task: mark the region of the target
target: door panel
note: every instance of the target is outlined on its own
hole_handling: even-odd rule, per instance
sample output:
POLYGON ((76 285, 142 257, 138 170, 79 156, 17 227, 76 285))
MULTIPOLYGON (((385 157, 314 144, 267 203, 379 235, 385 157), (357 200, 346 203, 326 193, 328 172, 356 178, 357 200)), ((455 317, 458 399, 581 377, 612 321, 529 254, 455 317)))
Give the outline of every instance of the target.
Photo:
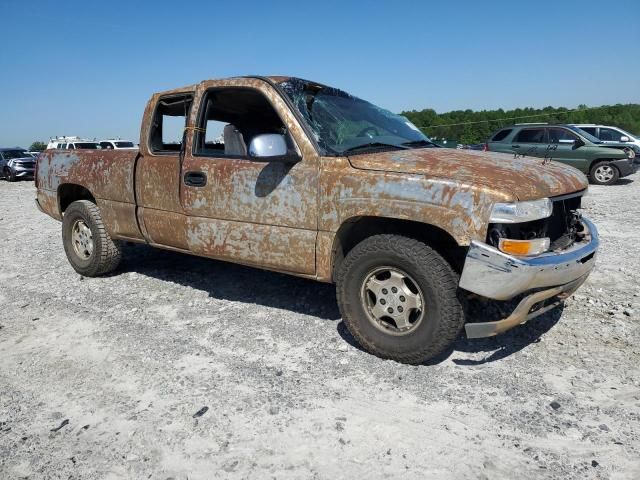
POLYGON ((151 242, 183 249, 187 249, 186 237, 184 233, 186 229, 186 218, 179 198, 180 166, 178 155, 171 155, 153 156, 145 155, 139 159, 136 171, 136 185, 140 219, 151 242))
MULTIPOLYGON (((196 156, 189 150, 183 164, 181 201, 185 213, 188 217, 188 247, 196 253, 274 269, 306 274, 315 274, 315 243, 317 234, 318 196, 318 157, 293 116, 277 93, 265 82, 252 79, 235 79, 222 85, 214 84, 217 94, 229 85, 257 90, 266 98, 280 118, 294 145, 302 155, 302 160, 294 164, 256 161, 239 155, 231 156, 208 151, 208 156, 196 156), (206 185, 196 186, 184 184, 184 174, 199 172, 206 176, 206 185)), ((248 145, 252 137, 246 133, 244 140, 248 145)), ((205 98, 204 92, 199 92, 198 98, 205 98)), ((191 141, 187 144, 191 147, 197 142, 191 141)), ((227 96, 225 105, 230 104, 227 96)))
POLYGON ((312 230, 264 225, 242 222, 236 222, 211 218, 189 217, 187 233, 188 248, 193 252, 199 254, 246 264, 287 271, 310 274, 315 271, 315 254, 314 249, 308 247, 315 244, 316 231, 312 230))

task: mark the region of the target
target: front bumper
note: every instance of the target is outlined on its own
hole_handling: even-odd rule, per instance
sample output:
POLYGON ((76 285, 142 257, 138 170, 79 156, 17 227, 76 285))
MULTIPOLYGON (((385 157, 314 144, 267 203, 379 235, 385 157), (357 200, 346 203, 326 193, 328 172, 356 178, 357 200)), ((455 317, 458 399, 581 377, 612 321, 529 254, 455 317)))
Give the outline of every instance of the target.
POLYGON ((635 162, 635 157, 633 160, 625 159, 613 161, 611 163, 616 166, 620 173, 620 177, 624 177, 635 173, 638 169, 639 164, 635 162))
MULTIPOLYGON (((515 257, 504 253, 482 242, 473 241, 469 249, 459 283, 459 287, 484 297, 497 300, 508 300, 520 294, 534 289, 539 290, 523 299, 510 316, 505 319, 493 322, 473 323, 466 325, 467 336, 471 338, 496 335, 530 319, 542 313, 539 309, 531 313, 533 307, 553 297, 565 298, 575 291, 585 280, 595 265, 595 256, 600 242, 595 224, 582 217, 585 233, 584 239, 561 252, 549 252, 535 257, 515 257)), ((548 310, 551 306, 545 306, 544 311, 548 310)))
POLYGON ((15 174, 16 178, 34 178, 35 168, 13 167, 15 168, 11 168, 12 172, 15 174))

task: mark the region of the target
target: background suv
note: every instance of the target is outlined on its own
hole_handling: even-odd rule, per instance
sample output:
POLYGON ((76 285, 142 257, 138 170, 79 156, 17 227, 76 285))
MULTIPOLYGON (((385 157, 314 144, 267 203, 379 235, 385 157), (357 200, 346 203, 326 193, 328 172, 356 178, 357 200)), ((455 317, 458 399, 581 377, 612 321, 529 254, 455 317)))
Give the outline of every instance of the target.
POLYGON ((597 138, 604 143, 622 143, 634 146, 634 150, 638 153, 640 152, 640 136, 631 134, 617 127, 591 124, 572 124, 571 126, 580 128, 582 130, 597 138))
POLYGON ((501 129, 492 135, 487 144, 487 150, 507 153, 546 158, 573 166, 589 176, 591 183, 606 185, 614 183, 620 178, 636 172, 638 167, 634 162, 635 152, 623 144, 604 144, 598 139, 576 127, 564 125, 530 124, 521 124, 501 129))
POLYGON ((0 148, 0 174, 8 181, 13 182, 21 178, 33 178, 35 167, 35 158, 31 155, 26 150, 14 147, 15 148, 0 148))

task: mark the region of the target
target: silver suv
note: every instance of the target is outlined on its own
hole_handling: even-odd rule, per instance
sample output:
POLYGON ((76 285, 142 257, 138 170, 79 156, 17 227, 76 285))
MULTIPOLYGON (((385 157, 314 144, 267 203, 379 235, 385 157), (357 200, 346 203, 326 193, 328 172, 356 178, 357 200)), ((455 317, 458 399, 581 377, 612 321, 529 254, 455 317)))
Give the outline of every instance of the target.
POLYGON ((7 181, 13 182, 23 178, 33 179, 35 168, 35 158, 26 151, 26 150, 15 147, 13 148, 0 148, 0 175, 4 177, 7 181))
POLYGON ((576 127, 598 138, 601 142, 611 144, 613 143, 626 144, 637 153, 640 153, 640 135, 634 135, 627 132, 618 127, 593 124, 572 124, 572 126, 576 127))

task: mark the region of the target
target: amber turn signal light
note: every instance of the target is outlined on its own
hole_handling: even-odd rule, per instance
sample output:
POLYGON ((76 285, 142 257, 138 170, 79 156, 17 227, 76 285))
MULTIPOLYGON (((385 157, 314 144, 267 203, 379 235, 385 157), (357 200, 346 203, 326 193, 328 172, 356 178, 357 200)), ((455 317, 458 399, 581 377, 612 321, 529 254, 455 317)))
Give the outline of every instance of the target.
POLYGON ((538 255, 547 251, 550 245, 550 239, 546 237, 542 238, 527 240, 516 240, 501 238, 499 241, 499 249, 505 253, 513 255, 524 256, 538 255))

